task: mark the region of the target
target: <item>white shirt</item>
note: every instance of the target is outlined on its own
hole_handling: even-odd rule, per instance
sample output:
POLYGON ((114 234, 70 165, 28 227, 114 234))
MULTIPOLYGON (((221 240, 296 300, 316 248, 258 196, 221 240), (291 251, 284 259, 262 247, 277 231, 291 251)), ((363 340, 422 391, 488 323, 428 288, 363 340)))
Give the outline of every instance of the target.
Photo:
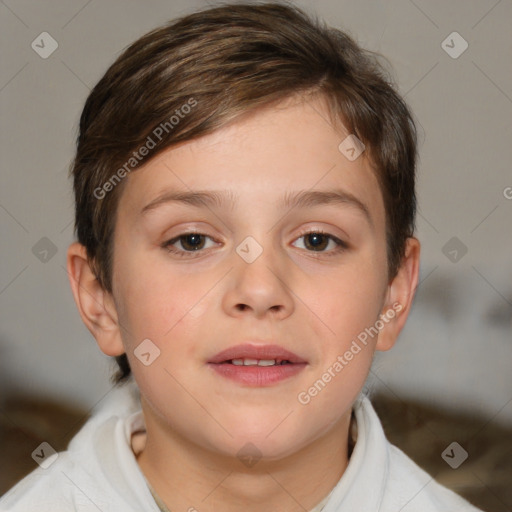
MULTIPOLYGON (((94 413, 70 443, 67 451, 61 452, 46 470, 39 467, 22 480, 0 499, 0 512, 121 512, 160 512, 131 448, 131 438, 133 433, 144 429, 144 420, 137 388, 134 383, 128 383, 111 391, 98 411, 94 413)), ((357 441, 344 474, 334 488, 311 512, 425 512, 478 512, 479 510, 448 489, 440 485, 401 451, 387 441, 379 419, 367 397, 361 396, 354 405, 357 428, 357 441)), ((43 449, 43 460, 50 461, 43 449)))

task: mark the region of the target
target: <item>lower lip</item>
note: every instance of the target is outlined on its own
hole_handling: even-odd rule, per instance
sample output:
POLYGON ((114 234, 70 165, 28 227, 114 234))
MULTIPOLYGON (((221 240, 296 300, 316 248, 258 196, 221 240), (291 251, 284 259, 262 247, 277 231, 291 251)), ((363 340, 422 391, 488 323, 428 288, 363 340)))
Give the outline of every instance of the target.
POLYGON ((297 375, 306 367, 306 363, 287 364, 283 365, 267 366, 268 367, 253 365, 246 366, 242 365, 208 363, 211 368, 224 377, 250 386, 259 387, 271 385, 297 375))

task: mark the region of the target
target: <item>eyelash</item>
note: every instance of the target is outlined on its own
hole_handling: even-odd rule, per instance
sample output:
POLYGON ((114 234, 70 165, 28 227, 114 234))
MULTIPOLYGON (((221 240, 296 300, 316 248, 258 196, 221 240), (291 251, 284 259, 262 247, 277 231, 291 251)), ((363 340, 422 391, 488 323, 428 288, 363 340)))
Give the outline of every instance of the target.
MULTIPOLYGON (((295 240, 302 238, 310 234, 316 234, 324 236, 336 243, 337 247, 333 250, 325 252, 323 251, 309 251, 304 249, 314 257, 329 257, 334 256, 348 249, 348 245, 343 241, 336 237, 320 229, 315 229, 313 230, 306 230, 301 232, 295 240)), ((212 237, 199 232, 192 231, 190 232, 183 233, 163 243, 161 247, 173 254, 181 258, 194 258, 199 256, 205 251, 201 249, 194 251, 177 250, 173 245, 174 243, 179 242, 182 237, 193 235, 197 235, 204 236, 213 240, 212 237)))

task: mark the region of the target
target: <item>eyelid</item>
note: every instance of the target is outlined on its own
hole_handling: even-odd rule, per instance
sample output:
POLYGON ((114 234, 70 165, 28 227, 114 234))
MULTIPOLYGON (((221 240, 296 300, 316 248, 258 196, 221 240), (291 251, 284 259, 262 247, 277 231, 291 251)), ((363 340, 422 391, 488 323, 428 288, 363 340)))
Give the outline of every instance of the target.
POLYGON ((318 227, 307 227, 309 228, 305 228, 299 232, 299 235, 295 238, 299 238, 308 234, 315 233, 321 234, 327 236, 344 244, 348 247, 348 243, 346 242, 338 236, 334 235, 330 230, 318 227))

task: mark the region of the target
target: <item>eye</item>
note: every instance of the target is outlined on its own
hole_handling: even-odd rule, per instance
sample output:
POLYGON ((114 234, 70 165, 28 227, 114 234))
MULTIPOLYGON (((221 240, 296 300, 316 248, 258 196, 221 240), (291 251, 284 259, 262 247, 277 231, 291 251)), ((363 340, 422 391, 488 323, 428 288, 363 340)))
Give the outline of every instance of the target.
POLYGON ((312 230, 301 233, 297 240, 304 239, 303 246, 298 248, 303 248, 310 252, 325 253, 330 256, 338 253, 348 248, 347 244, 335 236, 320 230, 312 230), (326 251, 329 245, 332 250, 326 251))
POLYGON ((162 247, 166 249, 170 252, 180 257, 192 256, 190 253, 198 252, 206 248, 207 238, 215 244, 212 238, 204 234, 196 232, 189 232, 177 236, 170 240, 163 243, 162 247), (181 250, 178 246, 177 245, 181 246, 181 250))
MULTIPOLYGON (((210 237, 202 233, 196 232, 190 232, 181 234, 163 243, 162 246, 169 252, 179 257, 193 257, 200 256, 203 251, 214 246, 218 243, 210 237)), ((347 244, 333 235, 318 229, 303 232, 296 240, 304 239, 302 248, 309 252, 318 253, 327 256, 335 255, 348 248, 347 244)))

